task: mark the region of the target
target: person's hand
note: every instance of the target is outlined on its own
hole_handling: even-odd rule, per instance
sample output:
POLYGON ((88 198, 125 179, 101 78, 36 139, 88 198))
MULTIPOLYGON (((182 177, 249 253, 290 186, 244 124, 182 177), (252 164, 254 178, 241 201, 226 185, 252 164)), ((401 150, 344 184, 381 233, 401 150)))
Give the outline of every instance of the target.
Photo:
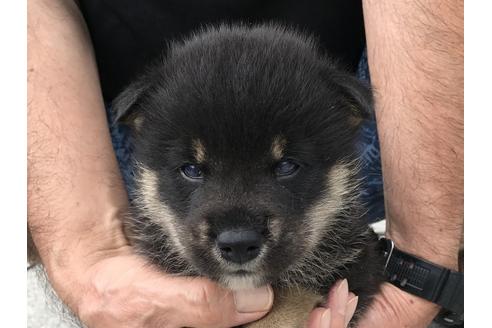
MULTIPOLYGON (((357 324, 356 327, 361 328, 384 328, 407 327, 423 328, 428 326, 439 311, 439 307, 432 303, 407 293, 388 283, 383 283, 381 290, 375 297, 370 307, 357 324)), ((330 291, 326 307, 320 307, 315 309, 311 312, 307 328, 346 328, 354 313, 357 303, 357 296, 348 292, 348 286, 345 279, 336 283, 330 291)))
POLYGON ((357 328, 383 328, 406 327, 424 328, 429 326, 434 317, 438 314, 439 310, 438 306, 428 301, 405 292, 401 290, 389 283, 384 283, 380 291, 375 297, 370 307, 357 324, 357 328))
POLYGON ((101 259, 84 272, 78 286, 69 287, 71 292, 70 305, 84 324, 91 328, 116 328, 133 327, 144 328, 157 327, 161 328, 172 327, 232 327, 259 319, 268 313, 273 303, 273 292, 270 286, 252 290, 235 292, 225 289, 204 278, 181 277, 166 275, 152 267, 137 255, 133 254, 130 249, 125 249, 117 255, 101 259))
POLYGON ((354 313, 358 302, 358 297, 350 291, 349 293, 347 279, 336 282, 330 290, 325 307, 319 307, 313 310, 310 315, 307 326, 307 328, 346 328, 354 313))

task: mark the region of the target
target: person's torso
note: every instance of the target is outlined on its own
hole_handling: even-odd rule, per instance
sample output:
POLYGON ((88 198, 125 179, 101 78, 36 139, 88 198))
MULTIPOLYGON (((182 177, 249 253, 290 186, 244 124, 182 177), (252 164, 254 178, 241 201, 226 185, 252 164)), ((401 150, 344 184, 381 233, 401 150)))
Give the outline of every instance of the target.
POLYGON ((365 43, 361 0, 308 0, 304 1, 288 0, 147 0, 143 1, 127 0, 80 0, 80 6, 90 31, 96 55, 104 98, 109 102, 152 60, 163 53, 168 42, 188 35, 201 27, 223 23, 239 23, 252 24, 266 22, 274 22, 297 28, 302 31, 313 34, 327 53, 336 58, 349 70, 355 71, 360 56, 365 43))

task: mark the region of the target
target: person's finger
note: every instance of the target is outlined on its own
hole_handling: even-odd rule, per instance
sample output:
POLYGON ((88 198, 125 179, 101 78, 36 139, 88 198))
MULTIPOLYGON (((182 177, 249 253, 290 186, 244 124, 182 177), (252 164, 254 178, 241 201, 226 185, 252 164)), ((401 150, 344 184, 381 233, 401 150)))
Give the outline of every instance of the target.
POLYGON ((306 328, 330 328, 331 326, 331 310, 323 307, 318 307, 313 310, 310 315, 308 319, 308 321, 306 325, 306 328))
POLYGON ((330 291, 328 298, 327 306, 331 311, 331 324, 330 328, 345 328, 346 326, 345 322, 347 303, 349 295, 348 287, 348 283, 346 279, 344 279, 335 284, 330 291))
POLYGON ((346 327, 354 315, 358 302, 358 298, 355 294, 351 293, 349 293, 349 295, 346 307, 345 320, 345 325, 346 327))
POLYGON ((193 327, 231 327, 236 326, 257 320, 266 315, 273 305, 273 291, 270 286, 266 286, 255 289, 233 291, 223 288, 207 279, 203 278, 172 278, 176 280, 175 288, 180 299, 179 307, 187 312, 182 312, 179 322, 180 326, 193 327))

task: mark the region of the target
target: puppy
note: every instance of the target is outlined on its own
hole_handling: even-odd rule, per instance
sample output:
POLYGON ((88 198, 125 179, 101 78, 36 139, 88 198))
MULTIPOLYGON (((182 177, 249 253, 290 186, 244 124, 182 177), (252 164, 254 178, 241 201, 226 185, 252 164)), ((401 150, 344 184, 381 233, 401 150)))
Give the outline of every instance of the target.
POLYGON ((131 214, 126 223, 128 235, 138 251, 167 273, 205 276, 231 289, 251 288, 271 283, 275 290, 275 303, 271 314, 249 327, 302 327, 312 309, 321 302, 334 282, 342 278, 348 278, 350 290, 360 297, 354 321, 362 314, 383 280, 383 262, 378 250, 377 237, 363 220, 364 210, 358 200, 357 158, 354 145, 359 125, 372 108, 371 92, 353 77, 340 70, 321 52, 313 39, 294 31, 273 25, 250 26, 223 26, 204 30, 183 41, 171 44, 164 57, 153 65, 115 100, 114 109, 118 120, 132 128, 135 165, 135 191, 131 214))

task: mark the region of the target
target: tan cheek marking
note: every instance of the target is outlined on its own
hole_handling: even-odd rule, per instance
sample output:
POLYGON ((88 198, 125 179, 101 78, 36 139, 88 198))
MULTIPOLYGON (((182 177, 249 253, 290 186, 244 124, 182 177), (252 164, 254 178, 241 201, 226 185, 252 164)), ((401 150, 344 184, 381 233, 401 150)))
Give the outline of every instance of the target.
POLYGON ((269 229, 275 241, 278 241, 281 231, 281 221, 277 219, 273 219, 269 221, 269 229))
POLYGON ((179 238, 179 234, 174 223, 175 221, 175 215, 171 209, 159 199, 158 184, 158 178, 155 172, 139 164, 139 174, 137 177, 137 191, 136 204, 141 207, 144 212, 148 214, 150 219, 160 225, 165 229, 176 248, 183 254, 185 253, 185 249, 179 238))
POLYGON ((272 142, 271 151, 273 158, 278 161, 282 159, 284 155, 285 146, 287 141, 284 137, 280 136, 276 136, 272 142))
POLYGON ((197 228, 199 232, 199 241, 202 243, 206 243, 208 240, 208 226, 206 222, 203 221, 198 224, 197 228))
POLYGON ((194 139, 192 142, 192 146, 195 158, 197 162, 198 163, 202 163, 205 161, 205 157, 206 153, 205 148, 202 142, 198 139, 194 139))
POLYGON ((348 165, 346 165, 341 163, 334 166, 327 174, 325 184, 330 187, 323 193, 321 199, 306 213, 309 220, 308 234, 309 238, 308 242, 310 247, 314 247, 318 242, 323 232, 333 224, 335 217, 346 209, 347 205, 350 205, 352 200, 350 198, 352 192, 355 187, 351 181, 352 172, 348 165))

